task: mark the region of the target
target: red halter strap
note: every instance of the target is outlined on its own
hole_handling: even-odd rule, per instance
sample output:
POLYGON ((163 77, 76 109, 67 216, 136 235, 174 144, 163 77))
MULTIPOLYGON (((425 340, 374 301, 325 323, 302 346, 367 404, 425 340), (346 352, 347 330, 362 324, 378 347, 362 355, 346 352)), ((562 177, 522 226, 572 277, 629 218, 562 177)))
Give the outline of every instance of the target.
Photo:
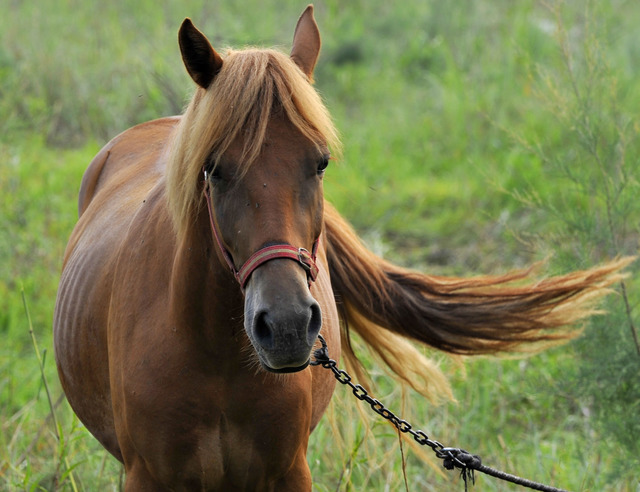
POLYGON ((266 262, 274 259, 283 258, 287 258, 299 262, 306 272, 309 287, 316 280, 319 270, 315 260, 320 238, 319 236, 314 242, 311 253, 304 248, 297 248, 288 244, 280 244, 268 246, 261 249, 256 252, 242 265, 240 269, 237 269, 230 253, 223 242, 214 219, 208 180, 207 172, 203 170, 204 174, 204 192, 206 200, 211 228, 213 236, 228 266, 243 290, 251 274, 260 266, 266 262))

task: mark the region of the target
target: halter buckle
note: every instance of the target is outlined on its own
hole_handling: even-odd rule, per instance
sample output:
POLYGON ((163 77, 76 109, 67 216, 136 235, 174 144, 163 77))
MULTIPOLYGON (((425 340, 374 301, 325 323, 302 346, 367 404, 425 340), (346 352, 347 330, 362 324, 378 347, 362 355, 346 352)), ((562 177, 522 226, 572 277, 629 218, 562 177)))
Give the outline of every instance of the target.
POLYGON ((298 260, 305 269, 309 271, 311 270, 313 264, 313 260, 312 256, 308 250, 299 246, 298 251, 298 260))

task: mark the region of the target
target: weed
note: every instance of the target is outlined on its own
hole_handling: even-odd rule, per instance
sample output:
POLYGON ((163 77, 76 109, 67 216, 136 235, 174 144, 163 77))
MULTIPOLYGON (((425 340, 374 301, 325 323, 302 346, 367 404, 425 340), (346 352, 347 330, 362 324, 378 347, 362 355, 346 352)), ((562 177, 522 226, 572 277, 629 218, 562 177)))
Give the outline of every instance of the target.
MULTIPOLYGON (((606 27, 593 20, 601 17, 603 6, 592 4, 579 33, 569 33, 560 5, 548 5, 558 46, 559 70, 533 64, 531 76, 534 94, 558 126, 561 138, 554 142, 533 136, 518 136, 517 141, 543 163, 545 174, 555 177, 558 194, 543 196, 533 190, 517 196, 527 205, 546 217, 544 232, 530 238, 538 251, 553 251, 555 264, 564 269, 574 268, 617 256, 636 254, 640 236, 638 195, 640 187, 637 177, 640 170, 640 128, 633 122, 640 108, 635 100, 629 99, 630 84, 613 65, 618 61, 607 57, 601 40, 607 38, 606 27)), ((573 375, 560 385, 561 391, 580 403, 581 411, 592 418, 587 419, 606 438, 606 446, 615 449, 623 464, 615 468, 615 475, 635 474, 640 468, 638 457, 640 438, 640 427, 635 416, 640 404, 640 386, 637 375, 640 370, 640 347, 636 325, 635 300, 640 294, 640 283, 632 276, 618 285, 619 296, 610 299, 606 306, 609 316, 596 318, 589 328, 588 335, 575 342, 574 351, 575 358, 566 369, 573 375)))

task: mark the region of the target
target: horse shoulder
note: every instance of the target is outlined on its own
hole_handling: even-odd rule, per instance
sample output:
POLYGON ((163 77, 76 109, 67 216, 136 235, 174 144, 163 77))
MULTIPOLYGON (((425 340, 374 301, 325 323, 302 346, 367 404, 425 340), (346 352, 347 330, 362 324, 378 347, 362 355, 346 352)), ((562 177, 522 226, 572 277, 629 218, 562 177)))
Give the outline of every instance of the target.
POLYGON ((157 157, 165 149, 171 133, 179 121, 181 117, 167 117, 136 125, 115 137, 102 148, 91 161, 83 176, 80 188, 78 202, 78 212, 80 216, 85 212, 90 203, 101 188, 116 174, 121 170, 135 164, 139 166, 158 161, 157 157))

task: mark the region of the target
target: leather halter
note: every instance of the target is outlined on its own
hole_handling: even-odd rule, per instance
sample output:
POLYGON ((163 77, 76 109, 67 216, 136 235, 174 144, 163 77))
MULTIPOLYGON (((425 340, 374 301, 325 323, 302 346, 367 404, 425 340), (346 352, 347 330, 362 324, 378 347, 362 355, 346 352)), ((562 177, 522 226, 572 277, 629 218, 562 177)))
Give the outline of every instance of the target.
POLYGON ((212 234, 220 250, 225 261, 239 283, 243 291, 250 276, 257 268, 268 261, 281 258, 287 258, 299 262, 306 272, 307 276, 308 286, 316 280, 319 271, 316 261, 316 255, 320 239, 320 236, 314 241, 311 252, 302 247, 298 248, 285 243, 267 246, 258 250, 237 270, 231 254, 225 246, 215 220, 209 190, 210 186, 206 170, 203 170, 204 176, 204 194, 205 194, 212 234))

